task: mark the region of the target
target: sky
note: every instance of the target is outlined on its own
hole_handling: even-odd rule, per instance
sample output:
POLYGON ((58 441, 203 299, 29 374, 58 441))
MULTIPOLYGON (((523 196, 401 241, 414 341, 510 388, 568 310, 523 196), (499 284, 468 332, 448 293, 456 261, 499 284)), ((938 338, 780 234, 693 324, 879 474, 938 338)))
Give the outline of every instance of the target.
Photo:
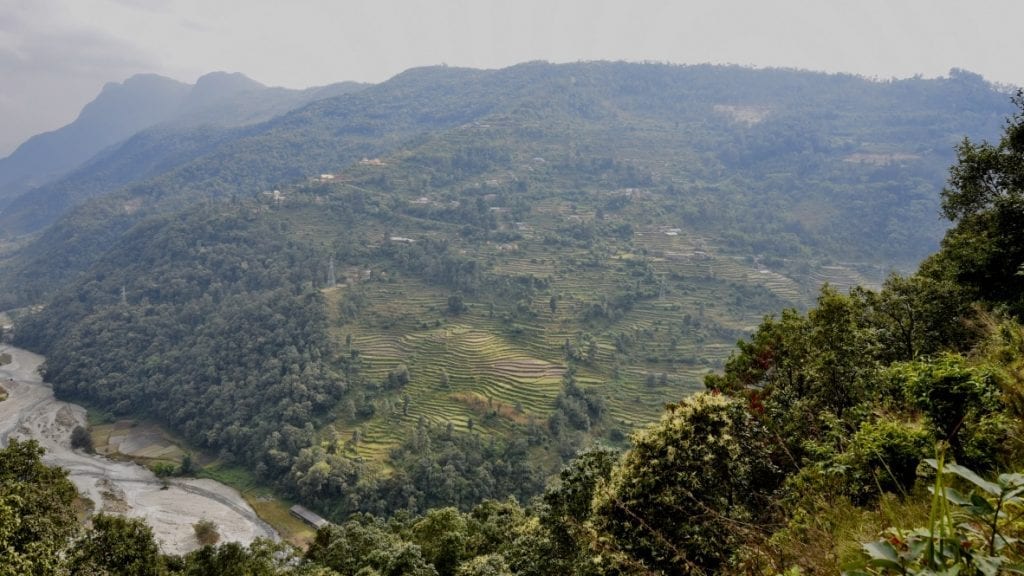
POLYGON ((877 79, 945 76, 952 67, 976 72, 993 82, 1024 87, 1024 35, 1017 30, 1024 19, 1023 0, 269 0, 0 0, 0 158, 28 137, 70 123, 107 82, 119 82, 135 73, 152 72, 189 82, 210 71, 241 72, 265 84, 297 88, 350 80, 378 83, 411 67, 440 64, 496 69, 525 61, 628 60, 686 64, 715 63, 852 73, 877 79))

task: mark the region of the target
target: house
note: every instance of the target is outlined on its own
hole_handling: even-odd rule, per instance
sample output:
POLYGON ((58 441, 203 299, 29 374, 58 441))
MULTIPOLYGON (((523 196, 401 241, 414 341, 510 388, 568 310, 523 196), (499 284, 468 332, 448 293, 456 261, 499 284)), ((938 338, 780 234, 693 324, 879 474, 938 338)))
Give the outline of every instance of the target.
POLYGON ((289 510, 292 515, 317 529, 329 525, 330 522, 308 509, 300 505, 294 505, 289 510))

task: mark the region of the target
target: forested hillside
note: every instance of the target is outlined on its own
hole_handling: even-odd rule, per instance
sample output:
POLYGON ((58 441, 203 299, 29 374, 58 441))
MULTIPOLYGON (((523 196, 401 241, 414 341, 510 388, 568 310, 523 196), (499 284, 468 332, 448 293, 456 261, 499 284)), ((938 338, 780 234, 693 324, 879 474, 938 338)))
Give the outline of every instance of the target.
POLYGON ((187 84, 163 77, 149 74, 133 76, 122 83, 108 83, 93 102, 85 106, 75 121, 60 129, 31 137, 7 157, 0 159, 0 209, 19 195, 67 172, 88 159, 101 150, 170 117, 188 94, 187 84))
POLYGON ((516 495, 522 502, 540 491, 546 478, 595 439, 625 448, 629 431, 658 419, 664 405, 699 389, 706 374, 723 367, 734 345, 772 311, 810 306, 820 286, 881 285, 888 271, 913 265, 940 236, 938 192, 955 143, 965 131, 994 134, 1009 100, 972 74, 957 71, 950 79, 889 82, 791 71, 596 63, 565 65, 533 63, 495 71, 436 68, 412 70, 380 85, 316 102, 267 122, 243 128, 143 133, 97 160, 67 194, 92 197, 8 258, 1 273, 4 307, 22 306, 14 341, 48 355, 46 374, 58 393, 121 415, 143 415, 159 420, 226 465, 243 465, 263 481, 339 520, 354 512, 388 513, 450 505, 466 510, 484 499, 516 495))
POLYGON ((210 142, 234 134, 230 129, 263 122, 314 101, 360 90, 364 85, 350 82, 300 90, 267 87, 240 74, 217 72, 201 76, 193 86, 152 74, 136 75, 119 84, 111 83, 85 108, 74 122, 57 130, 32 137, 7 158, 0 159, 0 238, 36 231, 53 222, 70 208, 89 198, 109 192, 130 182, 155 176, 209 151, 210 142))
POLYGON ((143 136, 96 161, 82 171, 27 197, 0 215, 3 231, 35 231, 89 197, 106 194, 106 200, 74 211, 19 256, 4 265, 4 307, 26 302, 24 291, 58 286, 93 263, 110 239, 154 210, 177 209, 199 197, 247 197, 317 175, 339 171, 360 160, 396 153, 464 125, 478 123, 476 130, 497 129, 490 147, 502 149, 505 132, 523 140, 556 138, 554 152, 571 159, 570 169, 585 170, 593 163, 613 160, 650 180, 642 186, 621 186, 684 199, 687 221, 704 224, 719 238, 744 251, 782 256, 818 244, 831 259, 880 258, 887 265, 911 266, 934 248, 943 228, 935 199, 953 146, 964 133, 993 137, 1007 111, 1006 97, 969 72, 955 72, 949 79, 873 82, 850 76, 706 66, 689 67, 602 63, 559 65, 532 63, 494 71, 431 68, 412 70, 367 90, 317 101, 302 109, 249 128, 228 133, 187 131, 143 136))
MULTIPOLYGON (((521 501, 430 500, 422 514, 420 475, 460 496, 490 485, 484 474, 461 486, 456 480, 460 464, 498 472, 490 478, 499 483, 509 472, 473 459, 472 447, 486 455, 510 454, 469 424, 467 432, 437 428, 421 416, 414 437, 390 456, 394 467, 372 491, 367 489, 358 457, 359 435, 344 443, 330 433, 300 452, 290 476, 291 489, 335 513, 338 523, 321 529, 307 551, 294 557, 268 543, 206 547, 183 558, 160 556, 145 528, 137 521, 98 516, 93 529, 75 538, 69 486, 60 473, 42 468, 34 445, 16 443, 0 453, 0 544, 23 573, 57 567, 74 571, 133 565, 143 574, 254 573, 277 574, 555 575, 744 574, 1013 574, 1024 559, 1019 518, 1024 504, 1024 449, 1020 441, 1024 416, 1024 275, 1024 230, 1024 91, 1013 98, 1017 108, 998 143, 963 140, 941 201, 952 226, 939 249, 911 276, 890 276, 878 290, 857 287, 844 294, 826 285, 807 311, 785 308, 769 315, 731 352, 722 370, 704 377, 704 391, 666 406, 657 422, 636 432, 624 452, 600 446, 578 453, 537 499, 521 501), (356 513, 368 497, 385 503, 407 473, 406 504, 387 519, 356 513), (30 513, 47 524, 20 523, 30 513)), ((219 294, 255 289, 274 260, 217 258, 233 234, 257 230, 250 239, 323 238, 318 228, 292 228, 313 217, 280 218, 306 204, 340 224, 371 220, 408 224, 412 217, 387 211, 357 180, 306 189, 306 202, 267 199, 268 204, 236 204, 222 216, 192 215, 193 223, 222 224, 222 243, 160 237, 162 254, 195 248, 200 271, 219 270, 219 294), (338 204, 332 193, 366 194, 338 204), (255 265, 251 279, 239 272, 255 265)), ((357 253, 382 259, 369 272, 384 287, 410 276, 457 284, 467 295, 516 285, 495 280, 494 268, 481 270, 444 251, 439 258, 403 259, 403 252, 430 243, 425 236, 410 244, 389 233, 357 253)), ((611 404, 602 400, 602 388, 579 383, 588 362, 566 345, 567 368, 539 446, 557 441, 559 430, 600 426, 611 404)), ((116 268, 99 268, 91 283, 108 304, 75 303, 70 291, 61 296, 74 321, 52 312, 27 317, 24 330, 50 342, 47 330, 90 321, 99 310, 143 310, 154 293, 116 300, 116 268)), ((416 371, 395 366, 378 385, 358 377, 368 367, 348 337, 336 353, 348 385, 340 396, 413 389, 416 371)), ((297 287, 284 291, 319 307, 337 291, 347 294, 335 313, 357 323, 370 307, 367 294, 348 299, 352 287, 333 287, 330 261, 321 292, 302 291, 303 273, 282 275, 297 287)), ((470 298, 448 298, 445 315, 468 314, 476 304, 470 298)), ((313 269, 314 263, 286 245, 277 247, 294 268, 313 269)), ((201 272, 196 281, 171 282, 169 301, 204 283, 201 272)), ((465 239, 488 229, 486 217, 463 226, 465 239)), ((391 408, 395 423, 413 407, 408 400, 391 408)), ((167 270, 166 262, 151 255, 153 270, 167 270)), ((455 380, 444 374, 435 385, 444 390, 455 380)), ((487 405, 497 419, 505 415, 497 403, 487 405)), ((562 301, 555 297, 549 311, 556 315, 562 301)), ((444 222, 420 216, 422 226, 444 222)))

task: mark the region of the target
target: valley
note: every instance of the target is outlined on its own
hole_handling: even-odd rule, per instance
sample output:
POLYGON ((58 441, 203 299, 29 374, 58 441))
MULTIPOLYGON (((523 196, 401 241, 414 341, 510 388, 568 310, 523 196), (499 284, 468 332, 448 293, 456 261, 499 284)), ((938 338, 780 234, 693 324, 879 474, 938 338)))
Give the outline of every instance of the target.
POLYGON ((78 489, 88 514, 103 512, 142 518, 152 528, 157 542, 164 553, 183 554, 199 547, 192 525, 202 520, 212 521, 223 540, 247 544, 256 538, 277 538, 276 532, 258 516, 236 491, 212 480, 180 478, 161 480, 149 470, 131 462, 117 461, 71 449, 70 442, 72 428, 85 425, 85 410, 77 405, 56 400, 49 385, 40 380, 36 370, 44 359, 27 351, 9 346, 0 346, 0 353, 11 355, 11 362, 0 367, 0 382, 9 394, 0 404, 0 444, 6 445, 9 438, 33 439, 46 449, 46 464, 67 470, 71 480, 78 489))
MULTIPOLYGON (((530 503, 575 456, 594 447, 628 451, 636 433, 663 418, 667 407, 708 389, 763 323, 809 311, 835 294, 874 294, 913 270, 937 245, 947 225, 939 219, 942 174, 962 133, 995 133, 1007 96, 973 76, 882 83, 849 76, 711 66, 669 66, 598 62, 563 65, 532 63, 489 71, 436 67, 411 70, 383 83, 324 97, 249 126, 145 130, 57 180, 11 202, 0 216, 9 243, 0 254, 0 308, 10 310, 12 343, 47 355, 44 374, 58 398, 95 407, 111 416, 93 432, 111 446, 160 458, 160 442, 135 447, 117 434, 117 421, 152 421, 204 455, 204 475, 231 482, 267 519, 287 515, 262 497, 303 504, 338 524, 357 512, 385 517, 452 507, 463 513, 490 499, 530 503)), ((282 538, 309 544, 309 532, 282 538)))

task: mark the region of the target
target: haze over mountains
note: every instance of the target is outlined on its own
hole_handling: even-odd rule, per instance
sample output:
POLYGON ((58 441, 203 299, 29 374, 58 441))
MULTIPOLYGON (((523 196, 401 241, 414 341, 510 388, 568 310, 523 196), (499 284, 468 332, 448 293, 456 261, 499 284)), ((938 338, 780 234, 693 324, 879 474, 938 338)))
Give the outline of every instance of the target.
POLYGON ((269 88, 238 73, 214 72, 199 78, 194 86, 153 74, 139 74, 119 83, 108 83, 95 99, 84 107, 76 120, 60 129, 34 136, 22 144, 9 156, 0 160, 0 207, 30 189, 54 180, 106 149, 144 130, 159 126, 176 130, 203 125, 222 127, 240 126, 265 120, 316 99, 340 94, 358 87, 356 83, 341 83, 330 86, 300 90, 269 88))

